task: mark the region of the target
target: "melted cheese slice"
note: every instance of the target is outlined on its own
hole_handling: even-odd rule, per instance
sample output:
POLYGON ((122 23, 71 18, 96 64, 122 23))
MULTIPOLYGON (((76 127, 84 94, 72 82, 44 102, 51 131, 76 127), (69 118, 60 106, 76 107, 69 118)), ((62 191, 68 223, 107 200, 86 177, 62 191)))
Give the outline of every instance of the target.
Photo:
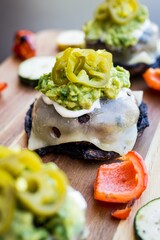
POLYGON ((135 143, 137 136, 137 123, 139 116, 139 110, 137 102, 133 93, 129 90, 123 89, 119 95, 118 99, 113 100, 101 99, 100 104, 102 108, 96 108, 90 113, 88 113, 87 122, 82 123, 78 117, 70 118, 65 118, 60 115, 55 109, 53 105, 49 105, 44 102, 42 96, 35 102, 32 114, 32 127, 28 148, 33 150, 48 146, 61 144, 62 143, 82 141, 87 141, 92 143, 101 149, 107 151, 113 151, 118 153, 122 155, 126 153, 132 149, 135 143), (58 135, 54 132, 54 128, 58 130, 58 135))

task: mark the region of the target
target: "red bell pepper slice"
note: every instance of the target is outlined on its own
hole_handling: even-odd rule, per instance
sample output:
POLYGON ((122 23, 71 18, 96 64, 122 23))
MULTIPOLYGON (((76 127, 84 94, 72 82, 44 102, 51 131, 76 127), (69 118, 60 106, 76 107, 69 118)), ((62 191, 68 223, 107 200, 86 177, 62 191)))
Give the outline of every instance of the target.
POLYGON ((156 69, 150 68, 143 74, 143 77, 146 83, 149 87, 153 89, 158 90, 160 91, 160 68, 154 68, 156 69))
POLYGON ((136 151, 131 151, 119 159, 123 161, 110 164, 102 164, 98 170, 96 180, 94 186, 94 199, 109 202, 122 203, 126 203, 134 199, 138 199, 146 188, 147 187, 148 177, 147 171, 142 158, 136 151))
POLYGON ((125 220, 129 215, 132 209, 132 207, 134 204, 136 199, 134 199, 128 203, 126 207, 122 209, 118 209, 114 211, 111 213, 112 217, 114 217, 118 219, 125 220))
POLYGON ((112 216, 118 219, 124 220, 128 217, 130 213, 132 208, 130 207, 125 207, 127 208, 115 210, 113 213, 111 213, 112 216))
POLYGON ((0 92, 1 92, 8 86, 7 83, 3 82, 1 83, 0 84, 0 92))

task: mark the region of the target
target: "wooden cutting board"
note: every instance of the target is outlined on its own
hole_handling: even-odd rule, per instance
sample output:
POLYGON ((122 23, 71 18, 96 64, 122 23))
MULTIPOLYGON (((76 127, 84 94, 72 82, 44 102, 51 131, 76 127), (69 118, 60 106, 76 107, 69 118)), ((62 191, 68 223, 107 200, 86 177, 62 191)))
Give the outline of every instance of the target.
MULTIPOLYGON (((138 140, 134 148, 138 152, 141 154, 145 161, 149 172, 149 183, 147 189, 139 200, 135 204, 129 218, 124 221, 119 221, 111 218, 110 213, 115 205, 98 202, 93 200, 93 185, 98 167, 103 163, 101 162, 87 162, 69 158, 68 156, 50 155, 42 159, 45 161, 54 161, 61 168, 65 171, 68 176, 71 185, 82 193, 86 200, 88 205, 87 212, 87 221, 90 233, 88 240, 130 240, 134 239, 133 226, 133 219, 138 208, 153 198, 160 196, 160 146, 160 93, 149 89, 145 84, 143 80, 140 77, 132 80, 132 89, 140 90, 144 90, 144 100, 148 105, 149 118, 150 122, 150 127, 146 129, 143 135, 138 140)), ((0 82, 4 81, 8 83, 8 88, 4 91, 0 97, 0 144, 8 146, 14 146, 18 144, 22 147, 27 147, 26 136, 24 130, 24 118, 27 110, 38 94, 34 89, 21 85, 18 78, 17 71, 20 61, 13 57, 8 57, 0 66, 0 82)), ((59 33, 60 32, 47 30, 37 33, 37 55, 55 55, 56 51, 56 38, 59 33)))

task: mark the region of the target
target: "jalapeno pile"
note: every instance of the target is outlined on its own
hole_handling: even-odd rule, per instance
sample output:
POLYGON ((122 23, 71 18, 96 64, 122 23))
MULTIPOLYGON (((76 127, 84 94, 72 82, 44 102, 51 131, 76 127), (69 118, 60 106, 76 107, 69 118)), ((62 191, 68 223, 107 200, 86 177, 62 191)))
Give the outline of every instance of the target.
POLYGON ((93 18, 84 24, 83 29, 85 34, 86 46, 98 49, 98 44, 104 43, 105 45, 103 48, 109 49, 114 52, 115 50, 119 51, 135 45, 138 43, 139 39, 133 32, 142 28, 142 26, 149 17, 149 15, 147 7, 141 4, 136 0, 104 0, 97 8, 94 13, 93 18))
POLYGON ((59 56, 57 56, 57 60, 53 68, 52 73, 52 78, 54 82, 58 85, 60 85, 68 83, 69 81, 74 83, 78 83, 87 86, 95 88, 101 88, 105 87, 110 75, 110 71, 112 66, 112 56, 109 52, 102 50, 95 51, 91 49, 88 49, 68 48, 64 53, 59 56))
POLYGON ((4 146, 0 146, 0 240, 4 233, 4 237, 1 239, 5 239, 5 235, 10 229, 12 222, 18 211, 26 212, 27 211, 38 218, 49 219, 56 214, 63 204, 66 198, 67 189, 68 185, 68 181, 66 175, 53 163, 43 164, 41 160, 37 154, 26 149, 18 151, 13 151, 4 146))

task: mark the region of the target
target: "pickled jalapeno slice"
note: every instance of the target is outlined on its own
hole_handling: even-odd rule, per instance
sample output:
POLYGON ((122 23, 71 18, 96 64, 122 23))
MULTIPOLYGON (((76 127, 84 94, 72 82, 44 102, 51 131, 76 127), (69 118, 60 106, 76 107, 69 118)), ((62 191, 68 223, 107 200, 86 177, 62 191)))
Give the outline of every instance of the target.
POLYGON ((96 20, 101 20, 99 21, 107 19, 108 15, 109 17, 108 2, 106 1, 102 3, 101 3, 98 8, 97 8, 95 12, 95 16, 96 20))
POLYGON ((65 72, 66 70, 66 75, 70 82, 77 83, 87 86, 95 88, 101 88, 105 87, 110 75, 110 71, 112 67, 112 56, 110 53, 103 50, 93 51, 95 50, 89 49, 85 50, 81 49, 73 49, 68 58, 68 62, 65 72))
POLYGON ((10 173, 13 177, 17 177, 18 176, 26 169, 32 171, 39 171, 42 167, 42 163, 41 159, 37 154, 26 149, 24 149, 20 151, 16 151, 3 147, 0 146, 0 167, 4 169, 10 173))
POLYGON ((17 194, 19 201, 34 213, 34 214, 42 216, 50 216, 57 212, 57 211, 61 206, 65 199, 67 191, 67 187, 68 183, 67 178, 63 172, 58 168, 53 167, 52 169, 48 164, 45 164, 42 170, 37 172, 29 172, 27 171, 22 174, 16 181, 16 186, 17 194))
POLYGON ((14 181, 10 174, 9 174, 4 170, 0 168, 0 235, 6 232, 9 228, 13 218, 15 207, 15 194, 14 181))
POLYGON ((125 24, 129 21, 136 16, 139 5, 137 1, 138 0, 123 0, 125 1, 119 0, 109 0, 108 2, 108 6, 111 16, 113 20, 114 21, 119 24, 125 24))
POLYGON ((21 150, 17 156, 18 160, 20 164, 24 165, 24 168, 29 170, 32 171, 37 171, 41 170, 42 166, 42 161, 38 154, 27 149, 22 149, 24 150, 21 150))
POLYGON ((67 84, 68 82, 67 75, 66 77, 65 69, 67 65, 69 54, 70 56, 71 51, 73 51, 73 49, 71 48, 66 49, 64 52, 61 52, 57 55, 56 62, 52 70, 52 78, 53 80, 56 85, 60 85, 67 84))
POLYGON ((11 149, 10 149, 4 146, 0 145, 0 159, 8 156, 14 153, 13 152, 11 149))

